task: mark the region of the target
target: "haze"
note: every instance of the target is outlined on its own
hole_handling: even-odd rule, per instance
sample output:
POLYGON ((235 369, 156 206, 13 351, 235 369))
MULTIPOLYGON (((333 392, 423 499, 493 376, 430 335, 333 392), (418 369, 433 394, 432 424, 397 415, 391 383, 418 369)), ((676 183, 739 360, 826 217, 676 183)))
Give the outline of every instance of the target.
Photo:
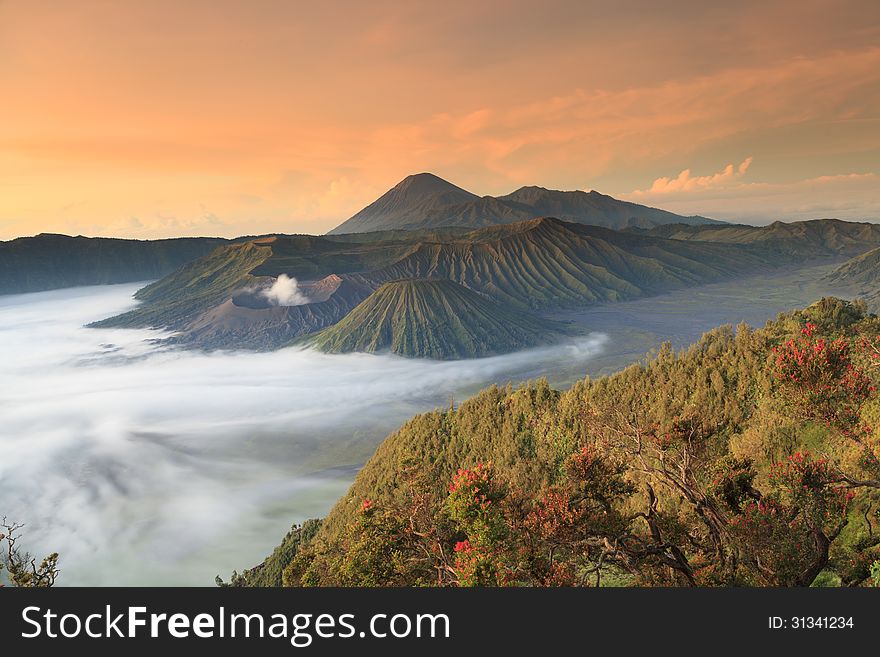
POLYGON ((480 194, 503 194, 528 183, 563 189, 590 189, 682 213, 756 222, 824 217, 880 218, 880 4, 871 0, 787 2, 586 2, 579 0, 460 2, 349 2, 293 3, 276 0, 212 0, 109 3, 97 0, 3 0, 0 9, 0 239, 43 232, 133 237, 327 231, 408 174, 428 170, 480 194))

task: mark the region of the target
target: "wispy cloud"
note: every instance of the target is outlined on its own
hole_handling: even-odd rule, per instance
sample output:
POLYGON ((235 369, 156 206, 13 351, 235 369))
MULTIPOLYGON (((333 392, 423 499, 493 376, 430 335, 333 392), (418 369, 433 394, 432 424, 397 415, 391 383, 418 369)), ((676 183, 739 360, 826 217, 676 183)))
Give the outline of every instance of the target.
MULTIPOLYGON (((856 172, 841 174, 824 175, 780 183, 742 180, 741 169, 728 165, 723 171, 711 176, 697 177, 706 180, 704 184, 676 184, 677 179, 659 179, 648 189, 635 191, 622 197, 627 199, 651 205, 658 205, 683 214, 702 214, 723 219, 753 223, 766 223, 777 220, 800 220, 832 217, 853 220, 877 220, 880 216, 880 174, 872 172, 856 172)), ((695 179, 684 175, 685 183, 695 179)))
POLYGON ((736 167, 732 164, 728 164, 723 170, 714 174, 702 176, 693 176, 690 169, 683 169, 676 178, 662 177, 656 179, 648 190, 636 190, 632 192, 632 196, 659 195, 681 192, 689 192, 711 190, 725 187, 744 177, 753 159, 752 157, 748 157, 736 167))

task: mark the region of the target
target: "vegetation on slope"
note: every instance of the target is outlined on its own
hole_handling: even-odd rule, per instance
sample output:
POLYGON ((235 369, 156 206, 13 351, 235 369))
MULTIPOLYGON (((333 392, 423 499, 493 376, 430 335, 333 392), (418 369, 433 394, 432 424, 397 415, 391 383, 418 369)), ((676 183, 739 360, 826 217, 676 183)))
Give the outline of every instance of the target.
POLYGON ((513 351, 541 344, 554 334, 547 324, 520 312, 513 311, 449 280, 443 279, 408 279, 384 284, 337 324, 315 335, 311 342, 320 349, 332 353, 389 351, 402 356, 441 359, 474 358, 513 351))
POLYGON ((255 284, 256 280, 251 271, 271 256, 271 249, 256 242, 246 242, 217 248, 208 255, 185 265, 169 275, 137 292, 134 297, 143 302, 141 306, 123 314, 93 323, 91 327, 162 327, 179 328, 199 313, 223 302, 236 290, 255 284))
POLYGON ((284 538, 281 544, 261 564, 242 573, 233 572, 229 582, 224 582, 219 576, 214 580, 218 586, 233 586, 276 587, 281 586, 284 567, 291 562, 300 548, 312 540, 321 526, 321 520, 306 520, 302 525, 294 525, 284 538))
POLYGON ((302 545, 282 573, 285 585, 736 585, 783 586, 880 584, 880 401, 875 391, 880 374, 880 319, 866 315, 865 306, 826 298, 805 310, 783 315, 760 330, 724 327, 705 335, 700 342, 678 355, 665 345, 650 361, 599 380, 584 380, 562 394, 540 382, 517 389, 491 387, 458 407, 417 416, 385 440, 309 543, 302 545))

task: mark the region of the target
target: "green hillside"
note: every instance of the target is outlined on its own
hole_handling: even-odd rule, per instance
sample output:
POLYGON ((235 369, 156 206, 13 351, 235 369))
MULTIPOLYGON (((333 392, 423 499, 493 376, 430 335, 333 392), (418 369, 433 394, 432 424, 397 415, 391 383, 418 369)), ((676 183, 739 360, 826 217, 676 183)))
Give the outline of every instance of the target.
POLYGON ((542 344, 552 337, 553 331, 543 323, 524 313, 511 310, 449 280, 443 279, 407 279, 384 284, 337 324, 317 334, 311 342, 321 350, 333 353, 389 351, 402 356, 441 359, 475 358, 513 351, 542 344))
POLYGON ((52 234, 42 234, 37 236, 20 238, 0 243, 0 294, 15 294, 78 286, 112 284, 157 279, 170 273, 183 264, 205 255, 228 241, 220 238, 187 238, 146 241, 122 239, 75 237, 52 234))
POLYGON ((134 297, 143 303, 133 310, 117 316, 93 323, 91 327, 163 327, 178 328, 202 312, 225 301, 234 291, 255 283, 256 279, 251 273, 256 267, 266 261, 272 254, 272 249, 255 241, 219 247, 203 258, 190 262, 162 279, 139 290, 134 297))
MULTIPOLYGON (((491 387, 455 408, 418 415, 386 439, 312 538, 275 553, 270 568, 289 585, 399 586, 426 585, 751 585, 755 586, 864 585, 880 567, 880 450, 878 376, 872 344, 880 331, 880 321, 856 304, 826 298, 805 310, 783 315, 762 329, 721 327, 678 355, 665 346, 646 363, 597 380, 586 379, 562 393, 539 381, 519 389, 491 387)), ((256 570, 234 577, 235 585, 272 584, 256 570)))

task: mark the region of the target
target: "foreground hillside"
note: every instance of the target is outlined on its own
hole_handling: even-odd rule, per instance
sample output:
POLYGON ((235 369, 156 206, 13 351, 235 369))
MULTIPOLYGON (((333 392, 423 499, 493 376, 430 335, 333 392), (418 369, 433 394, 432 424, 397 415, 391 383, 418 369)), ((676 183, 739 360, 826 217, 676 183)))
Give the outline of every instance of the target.
POLYGON ((599 380, 585 380, 560 393, 539 382, 518 389, 490 387, 458 407, 417 416, 385 440, 326 519, 295 527, 265 563, 232 579, 235 585, 294 585, 394 586, 405 585, 751 585, 760 586, 863 585, 880 580, 880 403, 875 389, 880 377, 880 321, 859 305, 827 298, 803 311, 786 314, 761 329, 721 327, 679 355, 664 347, 646 363, 599 380))
POLYGON ((133 282, 160 278, 188 262, 205 255, 228 240, 218 238, 185 238, 148 241, 102 238, 71 237, 64 235, 42 234, 37 236, 20 238, 0 243, 0 294, 15 294, 41 291, 67 287, 133 282))
POLYGON ((552 328, 525 313, 513 311, 447 279, 406 279, 385 284, 359 305, 337 324, 317 334, 311 342, 321 350, 331 353, 390 351, 401 356, 442 359, 478 358, 537 346, 553 338, 552 328))

